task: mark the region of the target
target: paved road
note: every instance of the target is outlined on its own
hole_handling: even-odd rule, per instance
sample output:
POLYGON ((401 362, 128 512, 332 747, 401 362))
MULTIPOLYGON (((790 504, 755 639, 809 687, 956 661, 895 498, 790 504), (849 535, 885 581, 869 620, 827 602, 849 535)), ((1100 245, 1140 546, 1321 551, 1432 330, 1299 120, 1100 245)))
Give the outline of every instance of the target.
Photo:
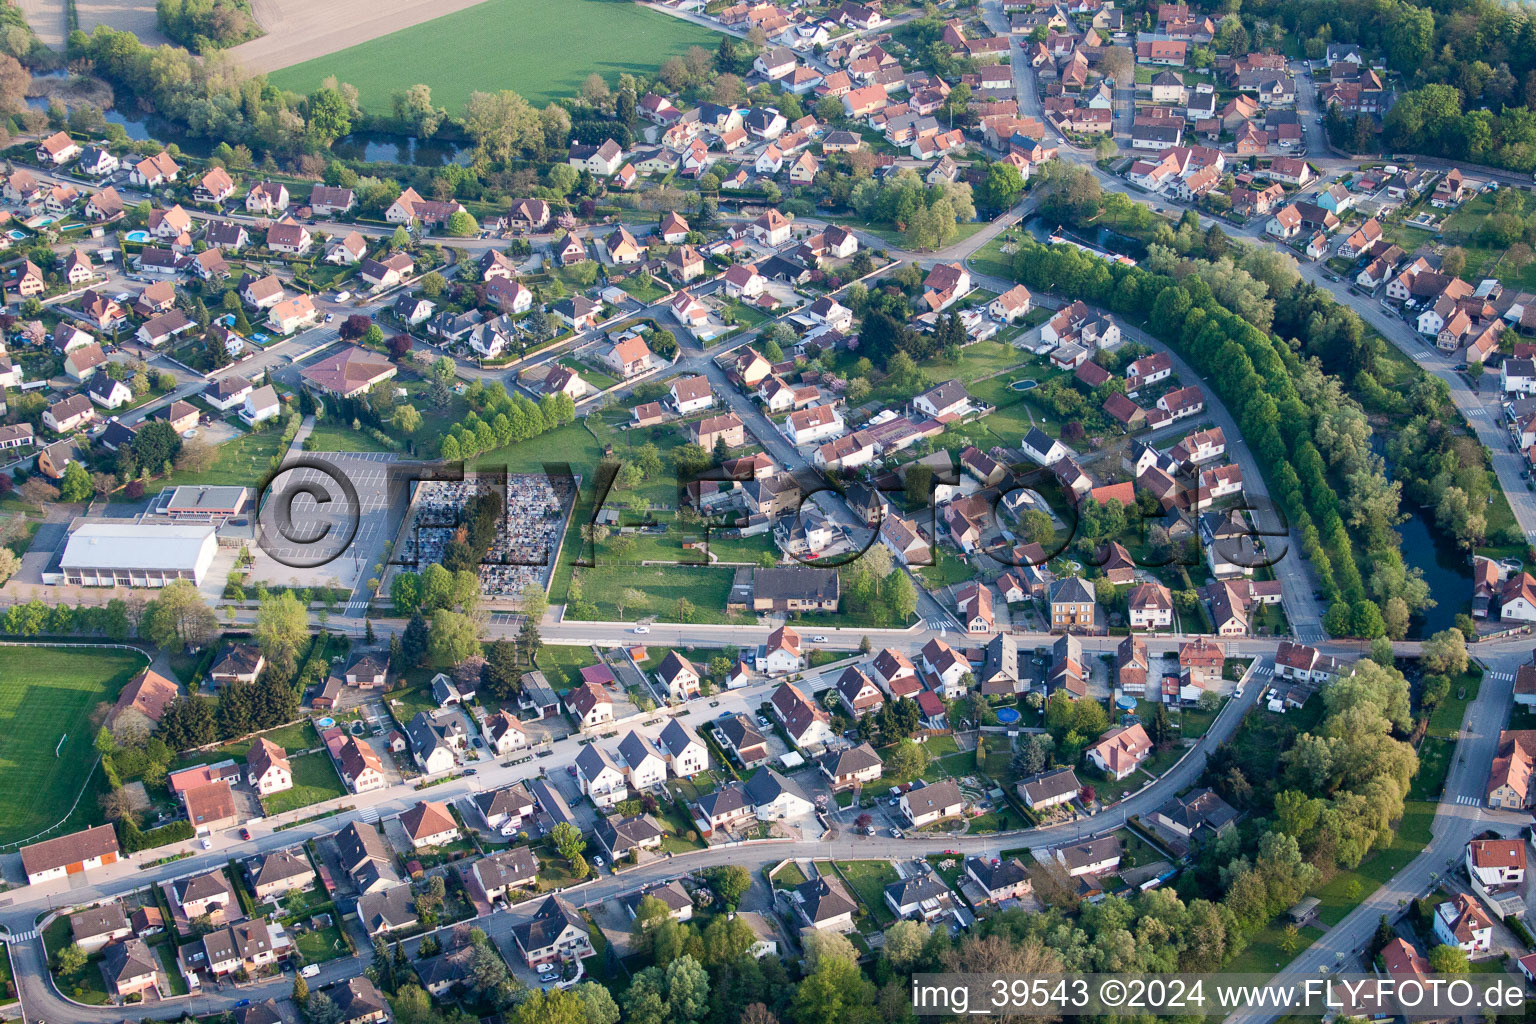
MULTIPOLYGON (((1209 751, 1227 740, 1258 698, 1263 686, 1249 685, 1243 697, 1229 700, 1208 731, 1174 768, 1116 806, 1096 816, 1060 825, 986 836, 892 838, 833 834, 790 842, 707 849, 642 866, 617 877, 605 876, 578 902, 597 902, 651 881, 676 877, 710 865, 729 862, 756 866, 789 857, 814 858, 842 857, 897 860, 944 849, 992 856, 1005 847, 1038 849, 1106 832, 1123 825, 1129 817, 1146 814, 1197 780, 1209 751)), ((285 815, 257 824, 250 843, 230 842, 228 832, 215 837, 215 849, 157 868, 141 872, 131 861, 76 878, 76 884, 52 883, 20 889, 0 910, 0 924, 10 935, 32 931, 35 917, 49 909, 122 895, 158 881, 214 869, 231 859, 283 848, 335 831, 366 814, 370 821, 401 812, 417 802, 414 790, 397 787, 333 801, 354 809, 311 824, 273 833, 270 827, 285 815)), ((22 1002, 33 1018, 87 1022, 121 1021, 121 1008, 76 1006, 55 992, 45 965, 41 937, 11 943, 22 1002)), ((555 777, 573 762, 581 746, 578 736, 557 743, 555 753, 514 766, 481 767, 477 776, 454 780, 432 788, 433 800, 452 801, 483 789, 498 788, 543 772, 555 777)), ((204 1013, 231 1008, 239 1000, 285 994, 292 981, 283 977, 262 985, 203 994, 194 1000, 193 1012, 204 1013)), ((692 709, 685 717, 695 724, 728 710, 753 710, 769 688, 769 683, 720 695, 721 707, 692 709)), ((185 1000, 174 999, 134 1009, 135 1015, 166 1019, 179 1017, 187 1008, 185 1000)), ((355 974, 363 961, 345 958, 322 967, 321 983, 355 974)), ((528 914, 526 908, 492 914, 485 924, 493 936, 528 914)), ((285 817, 307 816, 328 805, 321 804, 285 817)), ((162 856, 178 847, 155 851, 162 856)))
MULTIPOLYGON (((1494 664, 1504 672, 1485 675, 1477 699, 1469 705, 1462 723, 1462 735, 1432 827, 1433 839, 1423 852, 1276 975, 1276 981, 1291 983, 1326 972, 1371 968, 1367 965, 1356 967, 1353 962, 1375 931, 1382 914, 1395 921, 1409 901, 1427 894, 1460 862, 1466 842, 1488 829, 1514 837, 1531 821, 1529 815, 1486 810, 1481 807, 1484 790, 1500 730, 1512 705, 1512 678, 1495 678, 1496 674, 1511 675, 1513 667, 1526 659, 1511 657, 1494 664)), ((1254 1010, 1228 1018, 1243 1024, 1265 1024, 1281 1015, 1270 1011, 1254 1010)))

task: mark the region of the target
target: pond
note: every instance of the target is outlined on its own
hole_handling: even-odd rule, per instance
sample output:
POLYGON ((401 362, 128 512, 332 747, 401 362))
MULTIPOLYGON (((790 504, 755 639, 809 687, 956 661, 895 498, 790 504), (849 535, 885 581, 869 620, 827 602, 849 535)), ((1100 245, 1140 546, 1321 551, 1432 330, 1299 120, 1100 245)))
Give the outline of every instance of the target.
POLYGON ((1035 213, 1025 221, 1025 226, 1037 240, 1048 244, 1052 235, 1058 233, 1065 239, 1109 252, 1126 256, 1136 260, 1144 259, 1147 247, 1139 240, 1104 227, 1089 229, 1079 229, 1046 221, 1041 215, 1035 213))
POLYGON ((1404 508, 1410 517, 1397 528, 1402 537, 1402 555, 1408 567, 1421 569, 1436 605, 1413 617, 1409 633, 1410 638, 1422 638, 1454 625, 1455 616, 1465 610, 1472 597, 1472 579, 1466 553, 1442 539, 1432 530, 1428 516, 1421 508, 1404 508))
POLYGON ((442 166, 450 163, 469 164, 473 158, 473 148, 443 139, 422 140, 415 137, 379 133, 362 132, 349 135, 335 142, 331 152, 343 159, 406 164, 429 167, 442 166))

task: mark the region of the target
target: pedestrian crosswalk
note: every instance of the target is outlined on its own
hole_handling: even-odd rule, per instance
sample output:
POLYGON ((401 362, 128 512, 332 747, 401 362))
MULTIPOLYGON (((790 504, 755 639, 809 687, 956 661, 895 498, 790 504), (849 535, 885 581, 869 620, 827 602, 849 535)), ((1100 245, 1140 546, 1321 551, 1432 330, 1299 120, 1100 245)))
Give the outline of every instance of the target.
POLYGON ((15 944, 32 941, 38 937, 38 930, 33 929, 23 932, 13 934, 9 936, 8 943, 15 944))
POLYGON ((355 615, 366 612, 371 602, 365 599, 356 599, 348 602, 346 606, 346 610, 348 614, 355 615))
POLYGON ((1267 676, 1271 675, 1273 671, 1273 667, 1268 664, 1263 664, 1256 667, 1253 672, 1253 676, 1267 676))
POLYGON ((1515 674, 1509 671, 1489 671, 1486 676, 1492 680, 1501 681, 1508 681, 1513 679, 1515 674))
POLYGON ((951 625, 946 619, 933 618, 925 620, 925 624, 928 629, 941 631, 949 629, 951 625))
POLYGON ((370 824, 375 823, 379 820, 380 816, 379 810, 375 807, 365 807, 360 813, 359 817, 362 822, 370 824))
POLYGON ((1486 415, 1486 409, 1480 406, 1475 406, 1464 411, 1470 416, 1479 416, 1486 415))
POLYGON ((1466 806, 1480 806, 1480 801, 1477 797, 1468 795, 1457 796, 1455 804, 1466 806))

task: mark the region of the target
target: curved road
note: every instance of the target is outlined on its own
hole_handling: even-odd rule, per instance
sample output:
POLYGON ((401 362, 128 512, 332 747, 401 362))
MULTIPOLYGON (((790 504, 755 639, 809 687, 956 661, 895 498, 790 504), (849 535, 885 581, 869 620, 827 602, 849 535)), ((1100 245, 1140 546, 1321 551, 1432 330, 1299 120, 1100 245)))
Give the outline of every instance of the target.
MULTIPOLYGON (((903 839, 843 835, 834 830, 823 838, 708 849, 648 864, 617 875, 605 875, 579 890, 581 903, 602 902, 654 881, 673 878, 719 863, 743 863, 755 867, 787 858, 904 859, 951 848, 965 854, 995 854, 1005 847, 1038 849, 1110 831, 1134 816, 1147 814, 1198 779, 1209 751, 1229 739, 1264 687, 1250 684, 1243 697, 1229 700, 1210 728, 1176 766, 1138 792, 1096 816, 1062 824, 994 835, 903 839)), ((269 831, 272 821, 261 823, 250 843, 227 843, 227 835, 216 837, 217 849, 143 872, 131 861, 87 875, 76 888, 59 882, 24 888, 0 901, 0 926, 14 936, 32 930, 36 916, 49 910, 122 895, 155 882, 223 867, 230 859, 285 848, 336 831, 360 817, 363 806, 384 818, 407 809, 417 801, 417 791, 400 786, 309 807, 296 814, 309 815, 331 804, 352 804, 356 809, 314 823, 278 832, 269 831)), ((27 1014, 52 1021, 111 1024, 123 1019, 123 1007, 86 1007, 67 1000, 56 991, 46 967, 41 937, 11 943, 20 995, 27 1014)), ((232 986, 186 998, 175 998, 132 1008, 133 1016, 173 1020, 188 1011, 201 1014, 232 1008, 239 1000, 286 996, 293 981, 285 974, 262 984, 237 989, 232 986)), ((433 798, 450 802, 484 788, 495 789, 534 775, 538 766, 553 776, 574 760, 579 745, 571 741, 563 753, 513 766, 482 767, 476 777, 457 779, 432 788, 433 798)), ((311 987, 356 975, 372 951, 360 958, 342 958, 325 964, 311 987)), ((478 921, 493 934, 530 915, 535 900, 508 911, 494 913, 478 921)), ((154 851, 162 856, 181 847, 154 851)))

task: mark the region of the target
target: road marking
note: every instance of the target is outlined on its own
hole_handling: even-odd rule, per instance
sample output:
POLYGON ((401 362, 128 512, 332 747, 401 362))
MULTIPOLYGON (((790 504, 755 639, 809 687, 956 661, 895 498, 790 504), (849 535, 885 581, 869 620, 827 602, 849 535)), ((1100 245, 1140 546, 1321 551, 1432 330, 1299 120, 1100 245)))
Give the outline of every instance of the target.
POLYGON ((360 813, 360 820, 364 823, 374 823, 378 821, 380 817, 380 811, 375 807, 366 807, 360 813))
POLYGON ((1506 671, 1490 671, 1488 674, 1489 678, 1502 681, 1507 681, 1514 678, 1514 673, 1506 671))
POLYGON ((39 935, 36 929, 14 934, 9 937, 8 943, 14 944, 32 941, 39 935))

